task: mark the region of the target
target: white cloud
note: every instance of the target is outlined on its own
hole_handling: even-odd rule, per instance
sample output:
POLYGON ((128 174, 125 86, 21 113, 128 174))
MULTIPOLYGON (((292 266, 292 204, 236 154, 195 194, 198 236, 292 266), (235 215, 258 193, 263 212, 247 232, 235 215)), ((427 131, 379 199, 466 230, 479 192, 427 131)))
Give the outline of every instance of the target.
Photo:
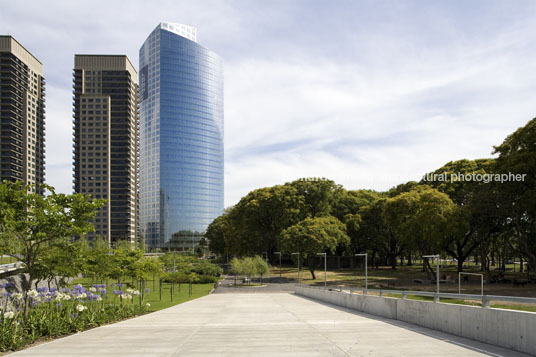
POLYGON ((536 88, 535 9, 532 3, 474 3, 470 6, 458 3, 406 2, 402 3, 295 1, 256 2, 242 1, 159 1, 158 5, 144 1, 95 1, 87 5, 78 2, 22 0, 3 4, 0 16, 0 32, 12 34, 44 63, 47 82, 47 180, 60 191, 71 192, 71 133, 72 107, 71 90, 73 54, 80 53, 126 54, 137 67, 138 49, 149 33, 161 21, 181 22, 198 27, 199 42, 222 56, 225 62, 226 206, 233 204, 250 190, 309 176, 330 177, 350 189, 363 188, 385 189, 411 178, 416 179, 450 160, 490 156, 493 145, 534 116, 534 95, 536 88))

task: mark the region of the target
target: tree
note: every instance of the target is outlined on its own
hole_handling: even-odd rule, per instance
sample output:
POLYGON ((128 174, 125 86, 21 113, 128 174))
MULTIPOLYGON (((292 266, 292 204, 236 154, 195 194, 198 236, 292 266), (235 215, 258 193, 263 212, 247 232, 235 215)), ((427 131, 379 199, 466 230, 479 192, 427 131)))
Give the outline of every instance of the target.
POLYGON ((450 220, 449 230, 443 241, 443 249, 458 261, 458 272, 463 271, 463 264, 478 246, 489 240, 491 235, 497 233, 502 227, 501 221, 496 213, 496 207, 493 201, 493 184, 484 179, 480 180, 472 179, 474 175, 493 175, 495 159, 478 159, 476 160, 464 160, 452 161, 431 173, 427 174, 421 183, 426 184, 448 195, 457 207, 450 220), (471 176, 469 180, 464 178, 471 176))
POLYGON ((25 294, 25 317, 28 312, 29 297, 27 293, 37 277, 36 265, 43 252, 53 246, 57 246, 69 241, 74 236, 81 236, 94 229, 92 222, 98 209, 104 205, 105 200, 90 200, 89 196, 78 194, 67 195, 55 192, 54 188, 45 184, 41 187, 50 192, 47 197, 31 192, 30 187, 24 185, 20 182, 5 182, 0 185, 0 250, 11 256, 20 255, 20 259, 24 264, 29 277, 28 286, 24 286, 25 294))
POLYGON ((101 237, 97 237, 84 249, 86 258, 85 261, 85 271, 92 276, 98 281, 104 280, 112 274, 112 265, 113 263, 111 255, 113 254, 112 250, 107 242, 101 237))
POLYGON ((159 276, 163 273, 162 264, 160 260, 156 258, 150 257, 141 257, 140 259, 133 263, 133 266, 136 278, 145 280, 149 280, 155 276, 159 276))
MULTIPOLYGON (((447 195, 427 186, 419 186, 406 193, 403 193, 387 200, 384 209, 384 217, 389 228, 393 232, 403 240, 405 244, 416 248, 420 255, 428 255, 441 250, 441 243, 448 225, 449 220, 456 207, 447 195)), ((430 275, 433 276, 433 272, 428 261, 425 261, 425 267, 430 275)))
POLYGON ((303 178, 285 185, 295 187, 297 195, 301 198, 300 202, 302 206, 300 209, 302 218, 308 217, 312 218, 331 215, 332 205, 336 193, 341 191, 342 186, 338 185, 333 181, 325 178, 303 178))
POLYGON ((358 227, 357 222, 351 222, 357 217, 348 216, 347 226, 352 238, 352 244, 354 252, 360 252, 369 249, 373 251, 372 260, 374 261, 376 252, 385 257, 392 269, 396 269, 396 258, 400 255, 404 248, 402 240, 392 228, 387 224, 384 212, 387 199, 381 198, 360 209, 359 214, 361 221, 358 227))
POLYGON ((218 217, 211 222, 207 228, 205 235, 205 237, 208 241, 208 246, 210 251, 222 255, 226 253, 225 239, 225 235, 226 225, 228 225, 228 215, 224 214, 218 217))
POLYGON ((224 225, 222 229, 225 241, 225 247, 228 253, 239 256, 252 255, 265 251, 271 253, 277 249, 277 238, 281 231, 300 220, 300 198, 295 188, 289 185, 279 185, 271 187, 254 190, 240 200, 228 213, 228 224, 224 225))
MULTIPOLYGON (((281 233, 279 242, 282 250, 288 252, 300 252, 301 256, 305 259, 311 258, 318 253, 327 252, 333 253, 339 244, 348 245, 350 241, 343 223, 336 218, 331 216, 324 217, 308 218, 286 229, 281 233)), ((315 266, 312 259, 308 259, 308 266, 313 279, 316 278, 314 272, 315 266)))
POLYGON ((261 282, 262 284, 262 279, 264 275, 268 273, 270 268, 269 264, 261 257, 259 256, 255 256, 253 260, 255 267, 255 274, 260 276, 261 282))
POLYGON ((529 267, 532 272, 536 271, 536 149, 536 118, 531 120, 524 126, 520 128, 506 138, 501 145, 494 147, 494 153, 498 154, 496 172, 506 176, 517 175, 519 179, 510 179, 497 185, 499 209, 507 224, 514 231, 519 251, 529 262, 529 267))
POLYGON ((77 276, 84 271, 86 257, 85 253, 86 247, 84 241, 71 242, 66 240, 64 241, 50 243, 46 249, 42 249, 34 264, 35 278, 34 283, 36 287, 40 281, 46 280, 50 289, 53 280, 58 287, 67 285, 68 278, 77 276))
POLYGON ((350 238, 352 250, 354 254, 367 250, 374 250, 375 241, 381 238, 382 234, 372 232, 371 227, 365 227, 374 220, 373 215, 364 220, 362 215, 368 210, 370 210, 370 206, 379 200, 383 195, 377 192, 368 190, 359 190, 355 191, 348 191, 348 197, 343 205, 349 209, 341 211, 336 207, 340 207, 339 200, 335 205, 334 211, 346 212, 342 219, 346 226, 347 233, 350 238))
POLYGON ((250 283, 251 277, 257 275, 257 265, 254 258, 246 257, 241 259, 237 258, 233 258, 231 262, 231 267, 233 272, 237 275, 243 275, 247 276, 248 280, 248 286, 250 283))
POLYGON ((134 247, 129 241, 117 241, 111 257, 112 264, 109 276, 119 282, 127 277, 134 279, 137 278, 136 264, 143 256, 143 251, 134 247))

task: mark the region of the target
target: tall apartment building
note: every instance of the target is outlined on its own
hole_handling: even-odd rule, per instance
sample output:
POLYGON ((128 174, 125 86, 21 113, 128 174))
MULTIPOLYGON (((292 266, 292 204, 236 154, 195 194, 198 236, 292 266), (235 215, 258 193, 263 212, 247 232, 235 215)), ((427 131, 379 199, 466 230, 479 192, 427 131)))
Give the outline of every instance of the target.
POLYGON ((190 26, 171 23, 161 23, 151 33, 140 49, 140 230, 148 248, 190 249, 194 247, 212 220, 223 213, 224 183, 224 158, 223 61, 218 55, 197 43, 197 30, 190 26))
POLYGON ((0 36, 0 181, 6 180, 11 181, 19 180, 34 187, 32 190, 42 194, 44 190, 40 187, 45 181, 45 82, 42 63, 11 36, 0 36))
POLYGON ((88 234, 86 238, 91 239, 99 235, 112 244, 119 240, 135 241, 137 233, 137 190, 138 108, 138 90, 137 73, 126 55, 75 55, 73 78, 74 100, 74 142, 73 147, 74 192, 88 194, 95 198, 103 198, 108 200, 107 205, 100 209, 95 219, 95 232, 88 234))

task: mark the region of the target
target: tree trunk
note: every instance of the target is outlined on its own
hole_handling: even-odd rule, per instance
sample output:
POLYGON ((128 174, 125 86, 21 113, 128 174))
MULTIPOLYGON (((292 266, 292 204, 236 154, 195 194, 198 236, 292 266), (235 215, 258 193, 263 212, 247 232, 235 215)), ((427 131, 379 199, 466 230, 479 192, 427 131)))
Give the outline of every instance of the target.
POLYGON ((457 265, 458 273, 463 272, 463 266, 464 260, 458 259, 457 260, 457 265))
POLYGON ((309 270, 312 276, 312 279, 315 280, 316 280, 316 277, 314 271, 315 271, 314 267, 309 267, 309 270))
MULTIPOLYGON (((430 264, 429 259, 423 259, 423 268, 424 268, 426 273, 427 273, 430 280, 435 280, 436 276, 435 273, 430 264)), ((439 264, 439 262, 436 263, 439 264)))
POLYGON ((389 257, 391 268, 391 269, 396 270, 397 262, 397 258, 396 254, 392 253, 390 253, 390 257, 389 257))

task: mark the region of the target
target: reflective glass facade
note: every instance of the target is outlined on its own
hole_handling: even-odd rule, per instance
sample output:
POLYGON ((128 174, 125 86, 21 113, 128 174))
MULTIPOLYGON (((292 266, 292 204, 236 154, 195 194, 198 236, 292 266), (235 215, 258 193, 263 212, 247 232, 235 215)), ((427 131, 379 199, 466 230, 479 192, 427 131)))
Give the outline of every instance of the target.
POLYGON ((140 50, 140 229, 148 248, 166 247, 187 249, 193 246, 210 222, 223 212, 224 184, 223 109, 223 64, 221 58, 189 38, 195 39, 195 29, 182 25, 162 23, 149 36, 140 50))

